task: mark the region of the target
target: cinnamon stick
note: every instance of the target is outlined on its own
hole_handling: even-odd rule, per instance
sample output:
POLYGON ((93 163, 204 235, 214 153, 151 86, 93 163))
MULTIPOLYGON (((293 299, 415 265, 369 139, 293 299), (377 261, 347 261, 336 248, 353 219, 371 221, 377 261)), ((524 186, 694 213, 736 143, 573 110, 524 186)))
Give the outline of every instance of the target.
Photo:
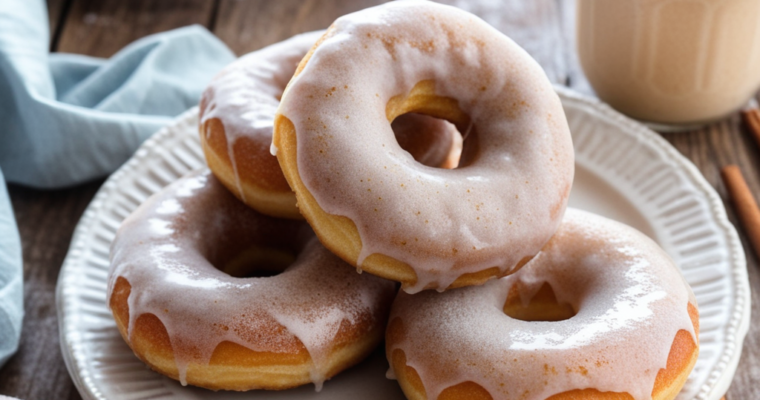
POLYGON ((742 118, 745 124, 749 130, 755 140, 757 145, 760 146, 760 109, 756 108, 752 108, 741 112, 742 118))
POLYGON ((733 203, 739 220, 747 234, 749 240, 754 249, 757 256, 760 257, 760 210, 743 176, 739 167, 735 165, 728 165, 722 169, 721 175, 730 197, 733 203))

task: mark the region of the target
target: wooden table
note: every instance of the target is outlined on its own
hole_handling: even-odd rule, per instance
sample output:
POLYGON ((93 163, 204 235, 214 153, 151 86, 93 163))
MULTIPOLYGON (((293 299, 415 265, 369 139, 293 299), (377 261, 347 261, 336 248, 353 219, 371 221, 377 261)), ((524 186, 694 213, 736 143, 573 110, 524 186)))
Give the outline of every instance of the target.
MULTIPOLYGON (((51 50, 109 57, 125 45, 145 35, 191 24, 200 24, 212 31, 239 55, 289 37, 294 34, 327 27, 338 16, 376 4, 381 0, 160 0, 48 0, 51 38, 51 50)), ((69 376, 61 356, 55 302, 55 291, 58 273, 68 248, 76 223, 103 181, 99 180, 64 190, 41 191, 10 184, 10 193, 23 244, 26 313, 19 352, 0 370, 0 393, 25 399, 80 399, 79 395, 69 376)), ((489 6, 487 2, 476 4, 474 11, 511 36, 528 50, 543 66, 552 81, 583 91, 588 89, 573 50, 573 4, 567 0, 509 0, 489 6)), ((760 193, 760 160, 757 147, 741 124, 738 115, 689 133, 664 134, 665 138, 694 163, 725 200, 725 190, 719 178, 720 168, 727 164, 739 164, 756 198, 760 193)), ((727 396, 731 400, 760 399, 760 322, 752 322, 736 376, 727 396)), ((739 229, 747 256, 754 315, 758 315, 760 304, 760 275, 757 256, 747 244, 746 235, 739 229)), ((466 0, 448 0, 472 7, 466 0)), ((733 209, 727 206, 730 218, 735 221, 733 209)))

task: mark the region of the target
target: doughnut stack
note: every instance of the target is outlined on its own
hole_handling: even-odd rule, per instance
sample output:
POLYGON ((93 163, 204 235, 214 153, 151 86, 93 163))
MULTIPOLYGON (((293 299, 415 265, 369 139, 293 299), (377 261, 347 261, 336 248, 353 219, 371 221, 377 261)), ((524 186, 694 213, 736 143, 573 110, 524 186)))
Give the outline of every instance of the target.
POLYGON ((559 99, 539 65, 513 41, 466 11, 425 1, 391 2, 341 17, 325 31, 304 34, 244 56, 221 72, 205 91, 200 104, 199 136, 209 169, 194 171, 147 200, 122 224, 113 243, 107 300, 122 335, 138 357, 155 370, 184 383, 219 390, 284 389, 312 382, 320 389, 322 382, 365 358, 384 338, 389 372, 409 399, 675 399, 698 358, 698 312, 694 295, 673 261, 655 242, 628 226, 585 212, 566 208, 574 173, 574 156, 569 128, 559 99))

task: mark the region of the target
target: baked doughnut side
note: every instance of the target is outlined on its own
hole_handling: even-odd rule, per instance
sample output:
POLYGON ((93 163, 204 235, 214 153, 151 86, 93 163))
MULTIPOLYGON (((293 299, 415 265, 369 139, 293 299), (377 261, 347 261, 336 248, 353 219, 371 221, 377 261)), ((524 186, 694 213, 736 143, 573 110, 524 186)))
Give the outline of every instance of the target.
POLYGON ((238 138, 232 150, 236 155, 237 163, 234 167, 227 151, 228 145, 224 128, 218 119, 210 119, 201 124, 200 129, 201 144, 207 163, 217 177, 224 186, 240 200, 263 213, 276 217, 295 219, 301 219, 302 217, 296 206, 296 198, 281 173, 275 158, 269 155, 268 144, 262 145, 246 137, 238 138), (265 157, 253 157, 258 153, 265 157), (270 165, 274 161, 275 166, 270 165), (257 171, 252 173, 245 171, 257 171))
MULTIPOLYGON (((242 345, 229 341, 220 342, 214 350, 207 364, 200 362, 190 362, 186 367, 186 380, 188 384, 214 390, 229 390, 244 391, 254 389, 282 390, 312 382, 313 361, 303 344, 296 337, 284 352, 255 351, 242 345)), ((127 335, 129 320, 128 298, 131 290, 129 283, 123 278, 119 278, 110 299, 110 305, 119 331, 126 342, 130 344, 135 354, 152 369, 176 380, 180 380, 179 370, 176 364, 170 338, 161 320, 153 314, 143 314, 135 321, 130 340, 127 335)), ((365 323, 359 328, 343 324, 336 334, 325 369, 325 379, 329 378, 361 361, 371 353, 383 339, 385 324, 365 323)), ((279 330, 286 329, 280 325, 279 330)))

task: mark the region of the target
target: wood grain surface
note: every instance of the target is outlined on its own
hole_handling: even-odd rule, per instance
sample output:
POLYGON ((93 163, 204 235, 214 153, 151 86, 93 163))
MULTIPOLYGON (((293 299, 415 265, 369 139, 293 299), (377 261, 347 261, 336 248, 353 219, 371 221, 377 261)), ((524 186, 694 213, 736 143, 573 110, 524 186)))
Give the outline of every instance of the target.
POLYGON ((216 8, 216 3, 212 0, 131 0, 127 1, 117 0, 106 0, 88 1, 72 0, 62 22, 62 27, 56 50, 62 52, 76 53, 99 57, 109 57, 128 44, 144 36, 188 25, 197 24, 209 27, 216 8))
MULTIPOLYGON (((129 43, 146 35, 192 24, 200 24, 211 30, 235 52, 240 55, 302 32, 325 28, 338 16, 382 2, 378 0, 134 0, 48 0, 52 50, 108 57, 129 43)), ((23 244, 26 313, 19 352, 0 370, 0 394, 26 399, 81 399, 68 375, 60 352, 55 301, 57 277, 74 229, 82 213, 103 181, 96 181, 65 190, 41 191, 10 185, 10 193, 23 244)), ((506 0, 502 2, 476 2, 464 0, 443 0, 473 12, 512 37, 539 61, 554 82, 568 85, 579 91, 589 93, 590 89, 579 67, 574 49, 573 3, 566 0, 506 0)), ((760 198, 760 151, 743 126, 737 114, 693 132, 662 134, 665 138, 693 162, 726 201, 726 194, 719 175, 720 168, 727 164, 739 164, 752 191, 760 198)), ((744 345, 742 357, 735 379, 727 395, 728 400, 760 399, 760 322, 753 322, 744 345)), ((739 228, 747 257, 754 316, 760 311, 760 275, 756 255, 747 245, 745 233, 739 228)), ((726 202, 730 218, 738 227, 732 208, 726 202)))

